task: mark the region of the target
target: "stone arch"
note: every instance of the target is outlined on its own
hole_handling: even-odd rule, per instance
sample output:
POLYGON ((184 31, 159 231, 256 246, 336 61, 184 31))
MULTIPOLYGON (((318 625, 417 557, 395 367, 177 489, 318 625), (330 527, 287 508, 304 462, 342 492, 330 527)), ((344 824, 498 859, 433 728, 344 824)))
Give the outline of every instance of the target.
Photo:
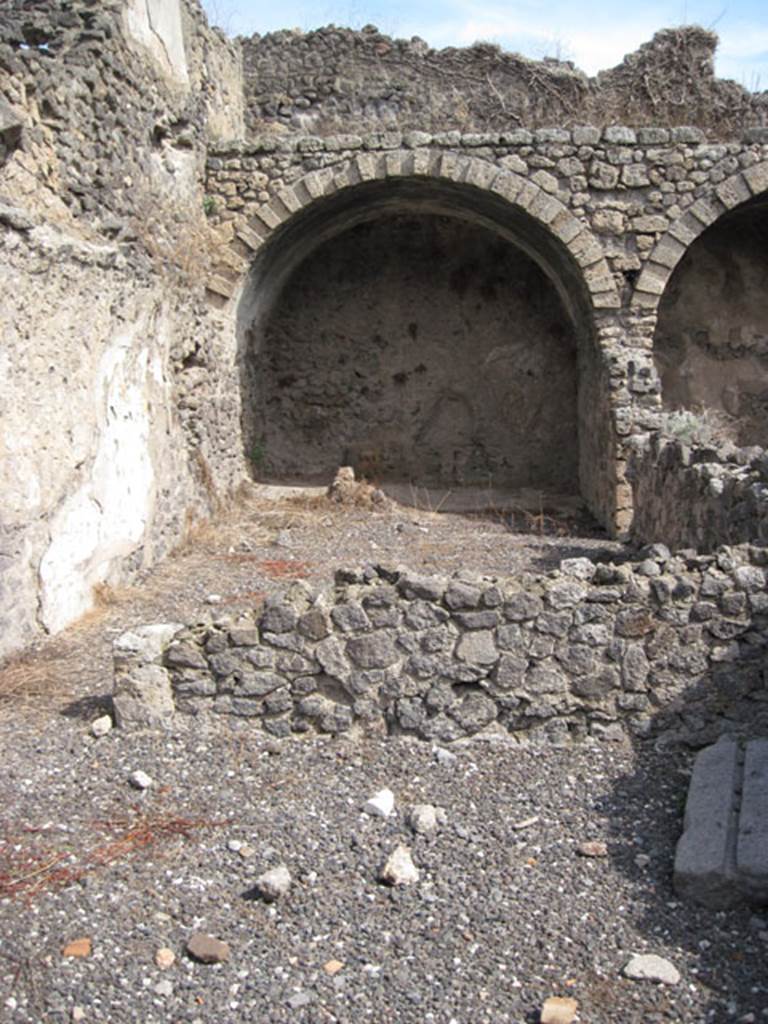
POLYGON ((727 212, 757 197, 768 193, 768 161, 764 161, 739 171, 711 190, 710 194, 699 198, 666 232, 656 245, 638 279, 632 300, 632 305, 653 312, 657 310, 666 287, 675 270, 691 244, 709 227, 727 212))
POLYGON ((236 237, 231 244, 231 258, 217 267, 209 285, 211 290, 225 296, 232 296, 237 289, 243 258, 253 258, 281 227, 298 213, 318 201, 360 184, 394 178, 428 178, 471 186, 495 195, 528 213, 564 245, 581 271, 593 309, 617 309, 621 303, 614 279, 603 254, 603 249, 584 223, 575 218, 563 203, 532 180, 496 166, 489 161, 448 152, 425 150, 394 150, 382 153, 365 152, 339 166, 312 171, 279 192, 236 227, 236 237))
MULTIPOLYGON (((246 426, 246 397, 260 395, 254 383, 259 372, 252 354, 258 353, 270 315, 290 277, 321 246, 379 216, 402 210, 478 225, 522 252, 555 290, 572 328, 575 361, 572 374, 575 418, 570 438, 575 447, 576 491, 609 530, 616 530, 616 431, 611 411, 609 355, 603 353, 602 329, 621 306, 620 298, 599 242, 559 199, 529 180, 482 159, 428 150, 397 150, 384 153, 362 153, 337 167, 314 170, 283 190, 248 219, 236 223, 231 266, 214 290, 226 295, 241 291, 236 311, 245 451, 263 451, 253 426, 246 426), (241 289, 242 266, 250 263, 249 279, 241 289)), ((549 416, 558 405, 556 396, 546 408, 549 416)), ((557 442, 552 442, 553 457, 561 456, 557 442)))

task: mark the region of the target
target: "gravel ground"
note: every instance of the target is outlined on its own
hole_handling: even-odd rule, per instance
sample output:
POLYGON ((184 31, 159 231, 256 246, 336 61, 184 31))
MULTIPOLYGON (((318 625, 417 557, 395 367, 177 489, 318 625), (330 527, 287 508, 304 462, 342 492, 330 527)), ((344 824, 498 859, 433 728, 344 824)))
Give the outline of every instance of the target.
POLYGON ((428 1022, 535 1022, 545 997, 570 994, 580 1003, 579 1021, 597 1024, 768 1020, 767 922, 745 911, 713 914, 676 901, 670 881, 691 757, 656 751, 650 746, 584 744, 567 750, 479 740, 454 746, 449 760, 421 741, 310 738, 276 743, 240 720, 180 720, 169 735, 90 735, 89 724, 109 703, 108 649, 114 633, 136 623, 200 615, 214 590, 228 611, 253 601, 292 573, 327 578, 333 567, 381 557, 444 571, 458 565, 504 574, 526 566, 546 569, 567 555, 611 549, 603 539, 511 535, 501 522, 421 515, 249 508, 170 560, 138 588, 112 595, 102 612, 0 671, 2 775, 0 779, 0 1019, 9 1021, 190 1022, 428 1022), (682 972, 679 985, 626 980, 620 973, 631 953, 664 955, 682 972), (400 842, 409 845, 421 879, 407 888, 387 888, 376 879, 383 860, 400 842), (284 862, 295 880, 287 897, 268 905, 253 890, 259 874, 284 862), (184 944, 198 930, 228 942, 230 960, 213 966, 195 962, 184 944), (406 822, 407 809, 418 802, 445 808, 446 822, 434 836, 415 835, 406 822), (386 820, 361 814, 362 803, 385 785, 396 794, 396 814, 386 820), (586 840, 606 841, 607 857, 580 857, 577 848, 586 840), (63 946, 81 937, 92 940, 89 956, 62 956, 63 946), (127 779, 139 768, 155 780, 145 792, 133 788, 127 779), (155 965, 155 953, 165 946, 176 960, 164 969, 155 965))

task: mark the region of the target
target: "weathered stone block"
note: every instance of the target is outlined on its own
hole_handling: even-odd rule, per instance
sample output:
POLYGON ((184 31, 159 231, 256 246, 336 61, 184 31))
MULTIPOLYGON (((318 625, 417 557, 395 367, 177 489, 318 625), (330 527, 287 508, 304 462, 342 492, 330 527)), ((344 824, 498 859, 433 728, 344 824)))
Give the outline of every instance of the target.
POLYGON ((350 660, 363 669, 386 668, 394 664, 399 658, 392 636, 387 632, 376 632, 350 639, 346 646, 346 653, 350 660))
POLYGON ((116 726, 129 730, 135 730, 165 728, 170 725, 175 709, 170 674, 158 664, 137 664, 116 672, 113 687, 113 706, 116 726))
POLYGON ((740 756, 737 741, 723 737, 716 745, 700 752, 696 760, 687 798, 683 834, 677 846, 674 870, 674 885, 679 894, 714 909, 725 909, 741 902, 736 882, 736 825, 738 812, 737 789, 741 780, 740 756))

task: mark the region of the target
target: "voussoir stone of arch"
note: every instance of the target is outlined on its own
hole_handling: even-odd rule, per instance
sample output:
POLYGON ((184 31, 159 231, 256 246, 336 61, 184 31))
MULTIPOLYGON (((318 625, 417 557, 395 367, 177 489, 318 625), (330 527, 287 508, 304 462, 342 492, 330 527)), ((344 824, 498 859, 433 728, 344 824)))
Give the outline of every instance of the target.
POLYGON ((742 176, 746 181, 753 195, 757 195, 762 193, 768 191, 768 161, 751 166, 742 172, 742 176))
POLYGON ((681 217, 670 226, 652 251, 648 262, 639 277, 631 303, 633 307, 656 308, 673 273, 688 248, 705 229, 717 221, 723 214, 768 191, 768 162, 764 161, 737 172, 712 189, 711 193, 698 199, 681 217))
MULTIPOLYGON (((583 273, 585 285, 596 308, 619 308, 620 300, 614 280, 599 243, 585 225, 574 217, 558 197, 529 178, 501 168, 491 161, 452 152, 436 152, 425 147, 420 149, 396 149, 380 153, 359 153, 339 167, 313 170, 260 206, 249 219, 238 223, 234 245, 243 244, 253 252, 258 251, 275 230, 303 208, 322 198, 369 181, 408 176, 425 177, 464 184, 495 194, 524 210, 553 234, 563 244, 583 273)), ((222 294, 231 294, 235 285, 223 281, 220 273, 210 281, 210 288, 222 294)))

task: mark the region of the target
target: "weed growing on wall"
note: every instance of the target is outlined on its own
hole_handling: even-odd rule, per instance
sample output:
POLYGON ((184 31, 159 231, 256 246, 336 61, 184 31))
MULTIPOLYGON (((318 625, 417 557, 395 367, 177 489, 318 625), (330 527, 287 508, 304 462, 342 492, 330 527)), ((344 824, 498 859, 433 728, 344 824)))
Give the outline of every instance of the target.
POLYGON ((734 441, 735 425, 731 418, 721 411, 709 408, 698 410, 688 410, 684 409, 664 412, 661 417, 660 432, 688 446, 702 445, 715 446, 734 441))

